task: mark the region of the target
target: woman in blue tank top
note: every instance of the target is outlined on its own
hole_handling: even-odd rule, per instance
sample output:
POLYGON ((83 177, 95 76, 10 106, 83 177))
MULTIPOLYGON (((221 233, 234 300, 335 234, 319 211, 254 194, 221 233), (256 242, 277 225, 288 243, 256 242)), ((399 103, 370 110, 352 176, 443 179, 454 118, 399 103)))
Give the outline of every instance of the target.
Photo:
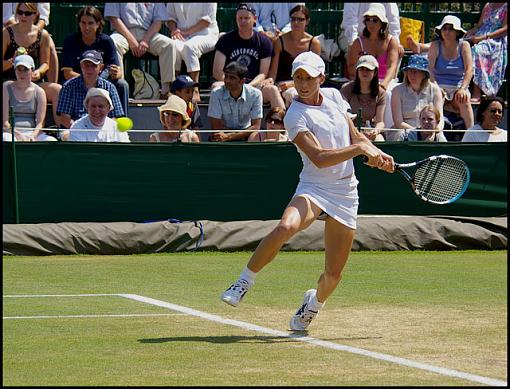
POLYGON ((462 28, 460 19, 451 15, 447 15, 443 19, 440 25, 436 26, 436 32, 440 39, 432 42, 428 53, 430 76, 430 80, 436 82, 443 90, 446 96, 444 109, 450 111, 459 112, 464 122, 466 128, 470 128, 474 123, 474 115, 470 101, 471 97, 468 87, 473 75, 473 63, 470 46, 468 42, 461 39, 466 31, 462 28))

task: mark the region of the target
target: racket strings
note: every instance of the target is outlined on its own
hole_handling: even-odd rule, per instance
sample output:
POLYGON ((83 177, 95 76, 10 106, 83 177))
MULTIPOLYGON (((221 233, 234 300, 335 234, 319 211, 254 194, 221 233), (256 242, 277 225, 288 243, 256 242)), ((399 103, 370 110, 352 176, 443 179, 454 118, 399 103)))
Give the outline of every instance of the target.
POLYGON ((449 158, 438 158, 429 161, 417 168, 414 181, 416 191, 428 200, 434 202, 441 203, 448 202, 455 199, 463 193, 468 176, 467 170, 464 163, 460 160, 449 158))

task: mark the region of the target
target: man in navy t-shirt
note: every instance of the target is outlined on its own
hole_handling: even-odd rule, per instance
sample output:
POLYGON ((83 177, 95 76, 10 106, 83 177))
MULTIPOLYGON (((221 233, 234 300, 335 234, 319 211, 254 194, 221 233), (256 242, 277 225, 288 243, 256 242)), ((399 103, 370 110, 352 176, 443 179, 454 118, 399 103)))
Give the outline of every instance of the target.
POLYGON ((65 81, 80 75, 81 71, 80 63, 83 53, 90 50, 95 50, 101 54, 104 62, 104 70, 100 76, 105 79, 113 83, 118 93, 125 114, 127 115, 129 94, 129 85, 122 77, 121 69, 113 40, 110 36, 102 32, 104 20, 100 11, 96 8, 92 6, 87 6, 80 9, 77 16, 79 31, 66 37, 63 44, 61 59, 61 68, 65 81))
POLYGON ((262 91, 264 103, 269 102, 272 107, 280 107, 285 108, 284 102, 278 89, 274 84, 274 80, 268 76, 271 60, 274 55, 274 51, 272 41, 263 33, 252 30, 256 21, 256 15, 254 9, 245 4, 240 4, 236 13, 236 20, 238 29, 234 30, 223 35, 217 42, 213 66, 213 77, 218 81, 213 84, 213 89, 223 84, 224 74, 223 70, 225 66, 231 62, 235 61, 247 67, 248 69, 247 84, 258 88, 262 91))

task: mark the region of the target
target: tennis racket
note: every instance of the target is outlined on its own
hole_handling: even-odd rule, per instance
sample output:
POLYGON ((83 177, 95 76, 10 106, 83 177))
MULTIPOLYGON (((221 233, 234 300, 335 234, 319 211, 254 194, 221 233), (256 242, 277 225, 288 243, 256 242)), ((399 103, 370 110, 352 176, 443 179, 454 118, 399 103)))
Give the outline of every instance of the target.
POLYGON ((457 158, 446 155, 435 155, 419 161, 410 163, 396 163, 395 168, 411 185, 417 196, 424 201, 434 204, 449 204, 459 199, 467 189, 471 175, 465 162, 457 158))
POLYGON ((416 162, 401 164, 395 163, 395 170, 399 172, 411 185, 416 195, 421 199, 426 202, 443 205, 452 203, 460 198, 466 190, 470 181, 470 172, 465 162, 455 157, 444 155, 436 155, 416 162))

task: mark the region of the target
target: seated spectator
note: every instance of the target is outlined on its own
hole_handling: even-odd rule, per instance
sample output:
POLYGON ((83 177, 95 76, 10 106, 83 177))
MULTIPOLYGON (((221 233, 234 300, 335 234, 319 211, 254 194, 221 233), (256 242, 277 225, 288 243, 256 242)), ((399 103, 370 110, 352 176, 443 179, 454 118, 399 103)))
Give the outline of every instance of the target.
MULTIPOLYGON (((80 63, 81 73, 78 77, 72 78, 63 85, 60 95, 57 113, 61 115, 62 121, 62 125, 66 128, 70 128, 73 122, 86 115, 87 113, 83 103, 89 88, 95 87, 104 89, 108 91, 112 101, 113 110, 109 111, 108 115, 111 117, 121 117, 125 116, 117 91, 113 84, 99 76, 104 67, 101 54, 97 51, 93 50, 83 52, 80 63)), ((62 133, 63 138, 68 137, 68 130, 62 133)))
POLYGON ((18 55, 14 61, 14 67, 16 76, 16 80, 12 81, 5 81, 3 85, 3 141, 12 141, 12 133, 11 124, 9 121, 11 107, 13 117, 15 141, 56 141, 57 139, 48 135, 42 130, 46 113, 46 97, 43 89, 31 81, 33 72, 35 65, 32 57, 28 55, 18 55), (16 128, 29 128, 33 130, 22 130, 16 128))
POLYGON ((294 96, 297 95, 291 75, 292 62, 296 56, 305 51, 312 51, 318 55, 321 53, 321 45, 319 40, 305 31, 310 22, 310 11, 303 5, 297 5, 290 10, 290 18, 291 30, 281 35, 273 41, 274 49, 274 55, 271 61, 269 76, 274 82, 280 91, 287 107, 289 106, 294 96))
POLYGON ((441 114, 438 108, 433 103, 429 103, 421 110, 419 115, 420 127, 417 129, 413 129, 401 134, 398 140, 413 141, 440 142, 447 142, 447 140, 443 133, 439 128, 441 114))
MULTIPOLYGON (((199 60, 202 55, 214 50, 219 37, 219 29, 216 19, 217 3, 167 3, 166 7, 168 15, 168 20, 167 25, 169 29, 172 40, 176 49, 175 66, 178 73, 181 68, 181 62, 184 61, 188 73, 194 82, 199 82, 200 63, 199 60)), ((200 101, 198 86, 195 92, 195 100, 200 101)))
MULTIPOLYGON (((340 47, 343 52, 347 53, 349 48, 359 36, 361 36, 365 27, 364 20, 364 15, 369 9, 373 3, 357 3, 345 2, 343 8, 343 16, 341 24, 341 33, 339 41, 340 47)), ((404 49, 400 42, 400 35, 401 31, 398 3, 378 3, 384 7, 386 16, 388 20, 388 33, 396 39, 399 44, 398 50, 399 52, 399 57, 402 57, 404 53, 404 49)))
POLYGON ((472 45, 471 49, 472 53, 474 67, 473 90, 472 102, 478 103, 480 100, 481 92, 488 96, 496 96, 503 82, 505 76, 507 61, 507 3, 486 3, 483 9, 479 20, 472 29, 467 32, 464 39, 469 41, 472 45))
POLYGON ((476 116, 477 124, 467 130, 462 138, 462 142, 507 142, 507 131, 501 128, 497 127, 500 124, 503 117, 504 100, 499 97, 489 97, 482 100, 478 108, 476 116))
POLYGON ((79 76, 81 71, 80 64, 80 60, 84 52, 90 50, 94 50, 102 53, 105 69, 101 72, 101 76, 109 81, 115 86, 121 102, 125 115, 128 115, 129 84, 122 77, 120 66, 113 41, 109 35, 102 33, 103 28, 105 23, 100 10, 92 6, 88 6, 81 8, 77 15, 77 21, 79 32, 74 33, 65 38, 62 50, 62 70, 64 79, 67 80, 79 76))
POLYGON ((393 128, 393 122, 390 102, 391 100, 391 91, 398 82, 397 74, 399 51, 399 41, 388 33, 388 28, 389 24, 384 6, 379 3, 370 3, 368 10, 363 14, 365 27, 362 34, 353 43, 349 49, 347 57, 347 70, 348 78, 354 79, 356 74, 355 65, 360 56, 369 54, 375 57, 379 63, 378 74, 380 84, 387 91, 386 101, 387 101, 384 118, 385 128, 393 128))
POLYGON ((262 113, 262 94, 259 89, 245 83, 248 71, 246 66, 234 61, 229 63, 223 70, 224 76, 224 83, 221 87, 214 89, 211 93, 209 102, 208 115, 212 129, 217 130, 210 137, 210 141, 230 141, 245 140, 250 136, 253 131, 258 131, 261 125, 262 113), (238 130, 238 132, 227 132, 221 131, 227 129, 234 130, 238 130))
POLYGON ((438 125, 439 130, 443 130, 444 126, 443 109, 443 96, 441 90, 437 84, 430 82, 429 65, 427 58, 417 55, 412 55, 406 67, 402 69, 404 73, 404 81, 393 89, 391 99, 391 108, 393 116, 394 128, 403 129, 403 131, 397 132, 392 131, 392 139, 397 138, 401 139, 407 130, 415 128, 419 125, 419 116, 423 107, 431 103, 439 110, 440 114, 438 125))
MULTIPOLYGON (((58 83, 59 79, 59 61, 54 42, 50 33, 50 55, 49 68, 46 74, 48 82, 58 83)), ((50 3, 36 3, 39 14, 39 20, 35 24, 40 30, 44 29, 49 25, 50 3)), ((4 27, 17 23, 15 12, 17 3, 3 3, 3 21, 4 27)))
POLYGON ((71 141, 92 142, 119 142, 130 143, 128 133, 119 131, 115 120, 108 117, 108 113, 113 109, 112 101, 107 90, 93 87, 88 90, 83 103, 88 113, 76 121, 72 124, 69 137, 67 140, 71 141))
POLYGON ((240 4, 237 9, 236 14, 236 21, 238 28, 225 34, 218 40, 213 65, 213 76, 217 81, 212 86, 212 90, 223 84, 224 76, 223 70, 225 65, 233 61, 239 62, 248 67, 248 74, 246 78, 248 85, 259 88, 262 92, 263 102, 268 103, 273 107, 286 107, 279 90, 274 84, 274 79, 268 78, 271 62, 271 58, 274 54, 272 41, 263 33, 254 31, 253 26, 257 19, 254 9, 249 7, 245 4, 240 4))
POLYGON ((443 19, 440 25, 436 26, 436 32, 439 36, 439 40, 432 41, 428 55, 430 76, 430 80, 437 83, 443 90, 446 98, 444 109, 446 111, 459 112, 467 129, 474 125, 473 110, 470 101, 470 93, 468 88, 473 74, 473 65, 471 51, 469 43, 465 41, 460 42, 460 38, 467 32, 462 28, 460 19, 451 15, 447 15, 443 19))
POLYGON ((26 49, 27 54, 31 56, 34 60, 36 67, 32 74, 32 81, 41 86, 45 92, 47 100, 52 104, 53 119, 58 126, 60 123, 60 119, 57 114, 56 109, 58 102, 58 98, 61 86, 55 82, 46 82, 45 77, 49 69, 51 53, 51 37, 47 31, 37 26, 40 16, 36 3, 17 3, 16 10, 16 14, 18 22, 3 29, 3 80, 13 80, 16 78, 14 72, 13 64, 18 48, 22 47, 26 49))
POLYGON ((150 135, 149 142, 200 142, 198 135, 194 132, 188 129, 191 122, 191 120, 186 110, 186 101, 175 95, 170 95, 164 105, 158 107, 160 115, 160 120, 166 131, 154 133, 150 135))
POLYGON ((304 5, 304 3, 248 3, 247 5, 255 10, 257 17, 256 24, 253 30, 265 33, 268 37, 274 40, 281 34, 291 31, 290 11, 297 5, 304 5))
POLYGON ((139 58, 148 53, 159 57, 159 68, 161 76, 161 87, 160 98, 167 98, 170 91, 170 85, 175 78, 175 66, 176 50, 170 38, 159 33, 163 21, 167 20, 165 5, 164 3, 105 3, 104 14, 106 19, 110 21, 112 29, 115 31, 111 36, 114 42, 121 70, 122 78, 124 74, 123 56, 129 51, 136 57, 139 58))
MULTIPOLYGON (((481 91, 489 96, 495 96, 498 92, 503 82, 506 73, 507 57, 507 3, 486 3, 483 9, 478 22, 462 37, 472 45, 471 49, 474 67, 473 90, 471 102, 476 103, 480 102, 481 91)), ((425 53, 429 51, 430 43, 419 43, 409 37, 407 41, 413 52, 418 53, 425 53)))
POLYGON ((288 142, 289 138, 287 133, 284 127, 284 123, 283 121, 286 111, 279 107, 271 108, 267 113, 265 119, 266 126, 267 132, 258 131, 252 132, 247 141, 250 142, 288 142))
POLYGON ((186 111, 188 115, 191 119, 190 129, 195 130, 199 130, 203 127, 200 114, 200 110, 197 103, 193 100, 194 90, 199 84, 191 79, 191 77, 187 75, 179 75, 172 84, 171 93, 176 95, 185 101, 187 107, 186 111))
POLYGON ((368 55, 364 55, 359 58, 356 65, 356 75, 355 80, 344 84, 341 89, 341 93, 345 100, 350 104, 352 113, 357 114, 360 108, 362 116, 361 120, 364 126, 374 128, 371 130, 365 130, 364 133, 371 141, 384 141, 385 139, 382 133, 384 126, 384 115, 386 103, 386 93, 383 88, 379 85, 378 72, 378 63, 374 56, 368 55))

